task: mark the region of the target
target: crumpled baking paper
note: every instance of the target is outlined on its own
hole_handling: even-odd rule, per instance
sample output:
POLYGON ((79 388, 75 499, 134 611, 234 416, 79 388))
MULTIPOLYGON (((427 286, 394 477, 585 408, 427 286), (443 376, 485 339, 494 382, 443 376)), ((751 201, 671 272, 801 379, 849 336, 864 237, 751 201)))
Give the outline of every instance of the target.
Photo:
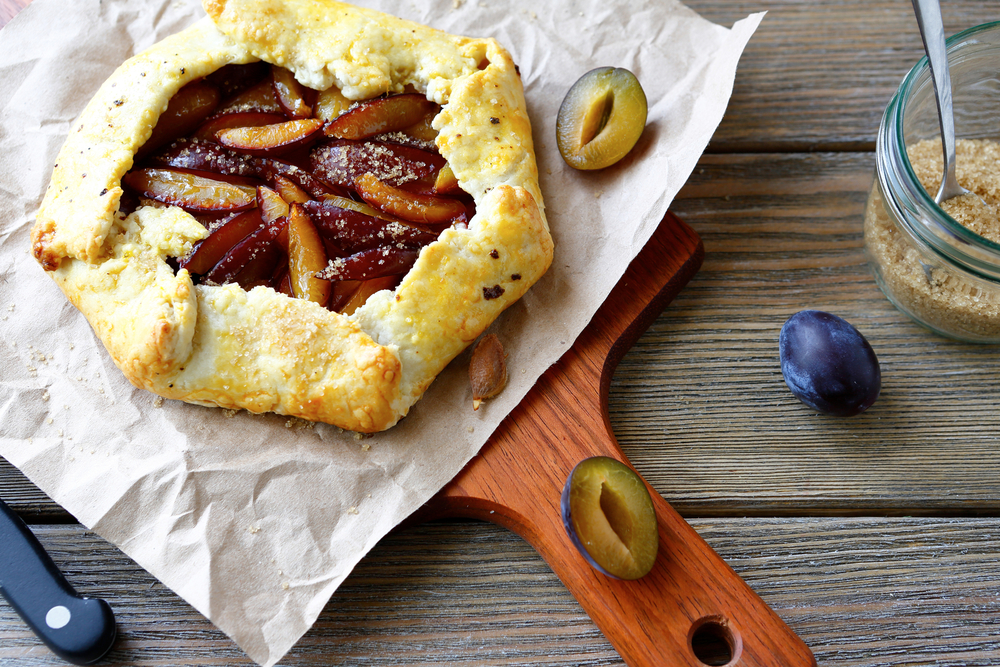
POLYGON ((309 629, 337 587, 375 543, 455 476, 535 382, 573 343, 657 225, 698 160, 725 111, 741 53, 763 16, 751 15, 729 29, 705 21, 680 3, 646 0, 539 3, 532 0, 416 0, 410 4, 376 0, 361 3, 457 34, 497 37, 519 63, 531 118, 546 208, 557 250, 549 273, 493 326, 508 352, 510 383, 502 394, 474 412, 467 377, 468 352, 456 359, 403 421, 388 432, 368 438, 275 415, 253 415, 166 401, 131 386, 116 368, 83 319, 30 256, 29 231, 59 149, 73 121, 105 78, 125 59, 205 15, 193 0, 36 0, 0 33, 0 453, 86 526, 114 544, 215 623, 257 663, 272 666, 309 629), (575 79, 598 66, 627 67, 639 77, 649 100, 648 124, 638 145, 622 163, 598 173, 576 172, 563 163, 555 144, 555 120, 560 102, 575 79))

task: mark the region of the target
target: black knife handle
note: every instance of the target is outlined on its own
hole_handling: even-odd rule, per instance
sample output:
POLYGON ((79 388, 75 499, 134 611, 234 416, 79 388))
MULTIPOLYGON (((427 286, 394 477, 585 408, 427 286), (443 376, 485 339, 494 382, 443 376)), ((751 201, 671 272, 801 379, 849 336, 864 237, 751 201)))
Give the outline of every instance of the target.
POLYGON ((56 655, 73 664, 86 665, 97 661, 109 650, 116 636, 115 618, 110 607, 103 599, 81 597, 66 580, 28 527, 4 502, 0 499, 0 593, 31 628, 56 655))

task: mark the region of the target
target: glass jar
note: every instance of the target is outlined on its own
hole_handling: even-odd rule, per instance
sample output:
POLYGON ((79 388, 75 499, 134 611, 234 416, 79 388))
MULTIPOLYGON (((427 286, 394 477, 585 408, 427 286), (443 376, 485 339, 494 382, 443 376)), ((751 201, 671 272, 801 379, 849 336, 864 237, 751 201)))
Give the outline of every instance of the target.
MULTIPOLYGON (((886 109, 879 129, 876 151, 876 177, 867 203, 864 225, 865 251, 880 289, 894 305, 917 322, 944 336, 971 342, 1000 343, 1000 244, 978 235, 946 213, 921 184, 908 151, 916 154, 914 147, 924 140, 936 141, 936 180, 924 178, 932 194, 937 192, 943 161, 936 103, 928 65, 925 57, 908 73, 886 109)), ((971 143, 962 140, 981 140, 976 146, 1000 151, 1000 21, 969 29, 948 39, 948 58, 951 73, 957 137, 966 149, 971 143)), ((970 190, 969 176, 995 179, 1000 194, 1000 159, 990 169, 972 165, 979 163, 969 159, 963 178, 963 153, 958 153, 959 181, 970 190)))

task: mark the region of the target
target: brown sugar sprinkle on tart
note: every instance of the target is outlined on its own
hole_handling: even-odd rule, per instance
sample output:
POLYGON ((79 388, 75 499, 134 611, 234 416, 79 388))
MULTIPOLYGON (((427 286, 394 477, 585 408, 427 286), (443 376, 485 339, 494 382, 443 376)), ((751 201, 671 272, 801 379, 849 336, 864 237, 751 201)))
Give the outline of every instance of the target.
POLYGON ((275 65, 265 68, 230 65, 181 89, 168 109, 166 129, 153 132, 159 148, 145 155, 122 180, 131 193, 198 214, 210 233, 184 257, 173 260, 176 268, 188 270, 196 283, 225 284, 234 281, 246 290, 262 284, 335 310, 359 307, 358 299, 345 299, 342 294, 352 288, 362 297, 361 282, 378 279, 382 289, 391 288, 412 266, 420 249, 436 239, 441 230, 468 220, 474 208, 473 199, 457 188, 447 162, 427 140, 430 121, 441 108, 417 93, 400 93, 355 104, 331 121, 313 116, 315 94, 298 84, 291 72, 275 65), (220 222, 219 215, 244 213, 220 222), (415 137, 407 133, 416 125, 415 137))

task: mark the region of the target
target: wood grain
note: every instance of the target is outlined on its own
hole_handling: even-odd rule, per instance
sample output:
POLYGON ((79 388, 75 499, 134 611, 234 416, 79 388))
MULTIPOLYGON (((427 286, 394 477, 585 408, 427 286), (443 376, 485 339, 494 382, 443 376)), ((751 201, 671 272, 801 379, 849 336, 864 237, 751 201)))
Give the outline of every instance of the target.
MULTIPOLYGON (((754 11, 768 11, 742 56, 727 114, 707 150, 712 153, 751 152, 790 152, 824 150, 872 151, 882 111, 908 70, 924 54, 910 3, 893 0, 781 0, 765 3, 751 3, 728 0, 694 0, 684 3, 715 24, 729 25, 754 11)), ((978 24, 1000 18, 995 6, 975 0, 959 0, 940 3, 947 36, 978 24)))
MULTIPOLYGON (((1000 599, 997 595, 1000 567, 995 555, 998 519, 763 518, 759 519, 695 519, 691 524, 813 649, 820 665, 836 667, 889 667, 926 664, 970 667, 1000 663, 1000 599)), ((286 667, 313 665, 391 666, 442 665, 470 666, 622 667, 624 663, 536 552, 514 534, 490 524, 448 520, 391 533, 366 557, 325 607, 316 625, 281 663, 286 667)), ((119 619, 119 639, 104 666, 252 665, 231 641, 180 599, 109 544, 76 526, 39 526, 35 531, 80 592, 109 599, 119 619)), ((51 667, 53 659, 6 605, 0 605, 0 666, 51 667)))

